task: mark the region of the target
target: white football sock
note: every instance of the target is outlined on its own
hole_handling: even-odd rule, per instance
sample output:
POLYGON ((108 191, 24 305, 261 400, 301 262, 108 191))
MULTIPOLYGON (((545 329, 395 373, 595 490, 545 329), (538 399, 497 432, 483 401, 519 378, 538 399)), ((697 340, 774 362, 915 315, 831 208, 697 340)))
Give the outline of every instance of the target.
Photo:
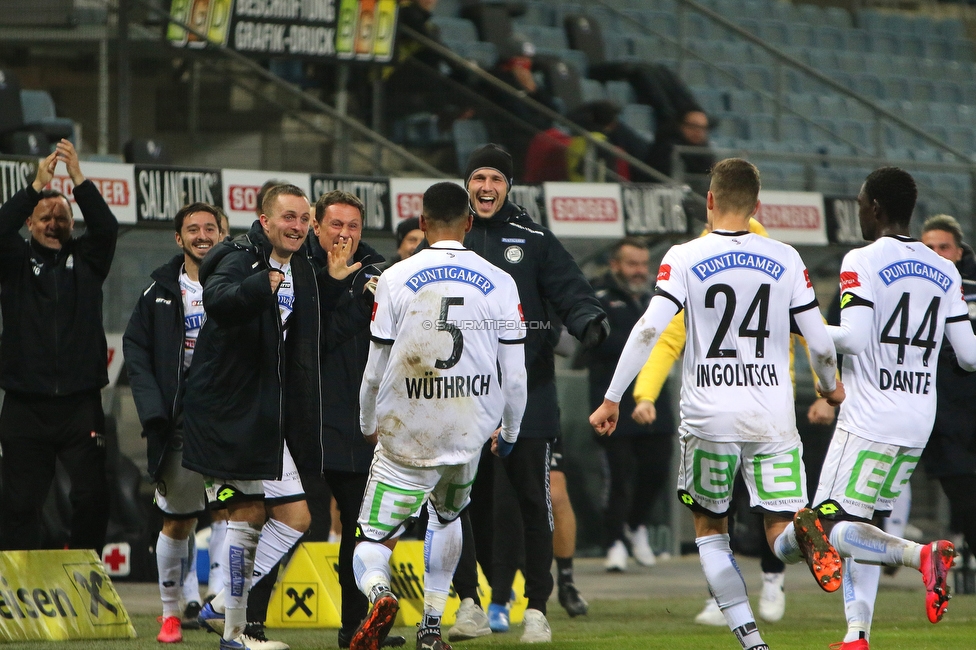
POLYGON ((894 503, 890 516, 884 520, 883 525, 885 532, 898 537, 903 537, 908 524, 912 498, 910 483, 906 483, 901 493, 894 503))
POLYGON ((753 613, 749 604, 746 586, 738 566, 732 554, 729 543, 730 538, 728 534, 718 534, 696 538, 702 568, 710 591, 726 619, 729 627, 745 649, 752 648, 763 643, 758 631, 753 613))
POLYGON ((803 559, 802 551, 796 539, 794 523, 791 521, 777 538, 774 542, 773 550, 775 555, 782 561, 787 564, 795 564, 799 562, 803 559))
POLYGON ((920 565, 920 555, 922 546, 914 542, 890 535, 873 525, 862 522, 841 521, 836 524, 830 534, 830 542, 842 557, 849 557, 860 563, 874 564, 892 566, 901 565, 916 568, 920 565))
POLYGON ((227 526, 226 543, 228 570, 228 580, 224 591, 225 611, 225 627, 223 636, 224 640, 233 640, 242 634, 246 623, 246 609, 247 597, 251 584, 255 552, 261 533, 246 522, 230 521, 227 526))
POLYGON ((302 533, 273 518, 268 519, 261 530, 261 536, 255 554, 253 579, 255 583, 263 576, 267 574, 302 537, 302 533))
POLYGON ((864 640, 869 640, 871 626, 881 571, 881 567, 877 565, 862 564, 845 558, 843 570, 843 589, 845 604, 845 612, 848 625, 848 629, 843 641, 847 642, 856 641, 863 636, 864 640))
POLYGON ((188 564, 184 578, 182 592, 184 603, 196 602, 200 602, 199 581, 196 568, 197 566, 197 556, 194 533, 192 530, 188 539, 188 564))
POLYGON ((390 580, 390 572, 389 561, 393 550, 377 542, 365 541, 357 544, 354 552, 353 565, 354 573, 358 587, 367 597, 372 597, 375 588, 381 587, 389 590, 390 580))
POLYGON ((188 539, 176 540, 169 537, 160 532, 157 539, 156 548, 156 556, 159 579, 158 580, 164 618, 175 616, 180 617, 182 613, 180 607, 180 598, 184 574, 186 570, 188 547, 188 539))
POLYGON ((439 617, 443 615, 455 570, 461 555, 462 541, 461 523, 459 518, 446 524, 442 524, 433 508, 428 503, 429 521, 424 544, 425 567, 424 584, 424 613, 439 617))
POLYGON ((227 527, 227 520, 220 520, 212 522, 211 531, 209 546, 210 565, 207 594, 217 594, 223 589, 224 583, 224 574, 223 559, 226 553, 224 547, 224 543, 227 527))

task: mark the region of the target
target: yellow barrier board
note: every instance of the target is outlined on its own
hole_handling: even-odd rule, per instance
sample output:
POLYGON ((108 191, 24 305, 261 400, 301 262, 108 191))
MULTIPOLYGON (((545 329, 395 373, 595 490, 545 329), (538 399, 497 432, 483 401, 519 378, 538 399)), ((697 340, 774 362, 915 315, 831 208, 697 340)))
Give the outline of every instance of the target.
MULTIPOLYGON (((267 626, 273 628, 340 628, 341 594, 338 579, 338 543, 306 542, 297 549, 277 585, 269 605, 267 626)), ((412 627, 421 622, 423 611, 423 590, 424 566, 423 541, 400 541, 391 556, 391 588, 401 603, 396 625, 412 627)), ((511 608, 511 623, 521 623, 527 603, 524 594, 524 582, 521 573, 517 573, 513 587, 517 597, 511 608)), ((460 602, 452 588, 442 620, 445 628, 453 624, 460 602)), ((491 590, 479 566, 479 597, 486 608, 490 601, 491 590)))
POLYGON ((102 564, 92 550, 0 551, 0 641, 60 640, 79 639, 136 638, 136 633, 125 608, 102 564))

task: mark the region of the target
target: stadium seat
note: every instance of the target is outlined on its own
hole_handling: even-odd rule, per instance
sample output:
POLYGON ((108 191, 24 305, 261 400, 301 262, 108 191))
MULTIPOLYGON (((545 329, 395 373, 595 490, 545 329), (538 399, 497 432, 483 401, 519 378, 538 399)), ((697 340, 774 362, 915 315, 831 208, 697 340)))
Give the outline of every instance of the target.
POLYGON ((581 86, 581 97, 584 103, 606 99, 606 92, 602 83, 595 80, 584 78, 580 80, 581 86))
POLYGON ((885 89, 885 95, 887 99, 906 100, 915 99, 913 89, 909 81, 906 77, 898 75, 894 75, 883 78, 883 82, 885 89))
POLYGON ((607 81, 605 84, 607 98, 615 102, 621 106, 635 102, 636 97, 632 87, 628 81, 622 80, 615 80, 613 81, 607 81))
POLYGON ((434 15, 432 19, 433 24, 437 26, 440 31, 440 39, 445 42, 450 41, 471 42, 478 41, 478 34, 476 26, 472 21, 465 19, 438 15, 434 15))
POLYGON ((455 120, 452 125, 452 132, 454 140, 456 157, 458 164, 458 173, 463 175, 470 154, 479 147, 490 142, 486 125, 479 119, 465 119, 463 120, 455 120))
POLYGON ((818 96, 811 93, 787 93, 785 96, 785 103, 791 109, 805 116, 820 116, 820 108, 817 101, 818 96))
POLYGON ((753 114, 747 116, 748 132, 749 139, 755 141, 777 141, 776 130, 775 118, 771 115, 765 114, 753 114))
POLYGON ((558 25, 556 21, 556 8, 553 4, 536 0, 528 0, 525 5, 526 10, 524 14, 512 20, 514 25, 533 25, 550 27, 554 27, 558 25))
POLYGON ((646 139, 653 140, 655 131, 655 122, 653 110, 651 107, 645 104, 636 104, 632 103, 623 106, 619 119, 624 123, 646 139))
POLYGON ((536 25, 519 25, 515 31, 516 35, 524 36, 528 40, 536 46, 537 50, 543 48, 553 50, 568 50, 569 46, 565 32, 562 27, 548 27, 536 25))
POLYGON ((21 89, 20 94, 20 99, 25 129, 43 132, 50 142, 56 142, 62 138, 69 139, 74 143, 76 138, 74 121, 68 118, 57 117, 53 97, 45 90, 35 90, 21 89))

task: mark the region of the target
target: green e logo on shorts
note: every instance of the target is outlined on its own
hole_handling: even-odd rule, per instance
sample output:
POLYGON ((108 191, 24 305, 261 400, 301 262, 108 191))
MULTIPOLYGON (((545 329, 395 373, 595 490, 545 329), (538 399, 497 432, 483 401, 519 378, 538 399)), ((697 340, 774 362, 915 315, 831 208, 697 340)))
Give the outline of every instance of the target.
POLYGON ((699 494, 705 497, 718 500, 730 497, 736 468, 737 456, 714 454, 696 448, 694 452, 693 474, 695 490, 699 494))
POLYGON ((878 493, 894 459, 890 456, 870 451, 860 451, 853 467, 850 479, 845 492, 846 497, 869 504, 874 504, 878 498, 878 493))
POLYGON ((407 490, 380 482, 376 486, 371 506, 369 518, 369 525, 374 528, 389 532, 417 513, 426 498, 426 493, 422 490, 407 490))
POLYGON ((890 467, 887 477, 880 491, 880 495, 887 499, 896 499, 901 493, 904 487, 909 481, 919 460, 919 457, 906 455, 902 455, 897 457, 890 467))
POLYGON ((761 500, 772 500, 802 496, 803 492, 801 483, 800 458, 798 447, 784 454, 756 455, 753 460, 755 479, 758 494, 761 500))

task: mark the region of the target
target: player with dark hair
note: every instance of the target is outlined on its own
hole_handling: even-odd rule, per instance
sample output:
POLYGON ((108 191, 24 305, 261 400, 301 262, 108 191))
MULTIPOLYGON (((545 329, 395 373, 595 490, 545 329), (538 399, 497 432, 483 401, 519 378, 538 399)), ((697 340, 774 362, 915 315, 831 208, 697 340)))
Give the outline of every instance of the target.
POLYGON ((867 650, 881 566, 907 566, 920 570, 926 589, 926 613, 932 624, 942 619, 949 601, 948 572, 953 563, 954 546, 946 540, 920 544, 885 533, 877 525, 887 515, 912 474, 931 432, 936 414, 936 376, 943 336, 952 344, 958 362, 966 371, 976 370, 976 341, 961 290, 962 279, 954 265, 909 236, 909 225, 918 191, 911 175, 896 167, 882 167, 869 174, 857 198, 863 239, 874 243, 846 254, 840 271, 841 325, 828 328, 838 351, 844 355, 843 374, 851 395, 842 407, 820 476, 814 503, 833 544, 844 559, 844 603, 848 629, 840 647, 844 650, 867 650))
MULTIPOLYGON (((193 203, 180 209, 174 217, 176 243, 182 252, 152 273, 152 283, 140 296, 123 337, 123 349, 133 397, 147 443, 148 471, 156 485, 155 504, 162 513, 163 524, 155 545, 159 587, 163 608, 161 630, 156 639, 165 644, 182 642, 180 598, 193 563, 188 563, 189 537, 194 531, 198 516, 207 508, 203 476, 182 467, 183 435, 182 402, 186 371, 190 366, 197 338, 206 316, 203 305, 203 288, 199 281, 199 267, 204 257, 220 240, 219 214, 214 207, 205 203, 193 203)), ((187 604, 200 600, 197 592, 187 604)))
POLYGON ((465 191, 452 182, 435 184, 426 191, 420 224, 431 246, 391 267, 379 280, 372 320, 370 354, 360 394, 362 433, 377 444, 360 513, 354 564, 357 583, 374 608, 352 638, 352 650, 376 650, 392 626, 399 606, 391 590, 389 561, 399 535, 426 502, 430 519, 425 540, 424 617, 417 634, 417 650, 451 650, 441 637, 440 623, 461 549, 461 512, 467 505, 484 443, 490 439, 493 453, 507 457, 515 446, 526 398, 526 376, 523 347, 525 332, 517 288, 511 277, 461 244, 472 223, 465 191))

